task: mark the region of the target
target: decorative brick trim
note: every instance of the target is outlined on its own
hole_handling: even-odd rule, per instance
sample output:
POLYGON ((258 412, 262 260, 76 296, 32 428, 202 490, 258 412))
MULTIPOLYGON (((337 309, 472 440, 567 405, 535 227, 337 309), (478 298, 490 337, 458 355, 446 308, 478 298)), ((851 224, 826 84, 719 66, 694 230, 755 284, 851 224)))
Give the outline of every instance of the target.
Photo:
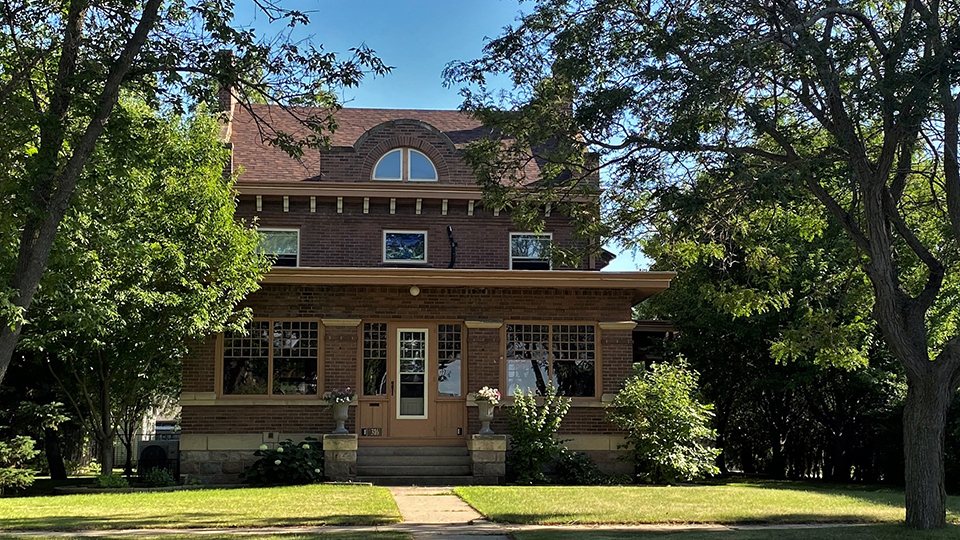
POLYGON ((320 319, 324 326, 331 327, 357 327, 362 321, 362 319, 349 319, 327 318, 320 319))
POLYGON ((599 322, 598 325, 602 330, 608 330, 615 331, 619 330, 626 331, 632 331, 636 327, 637 323, 633 321, 619 321, 615 322, 599 322))
POLYGON ((464 325, 469 329, 500 329, 503 325, 503 321, 489 320, 465 320, 464 325))

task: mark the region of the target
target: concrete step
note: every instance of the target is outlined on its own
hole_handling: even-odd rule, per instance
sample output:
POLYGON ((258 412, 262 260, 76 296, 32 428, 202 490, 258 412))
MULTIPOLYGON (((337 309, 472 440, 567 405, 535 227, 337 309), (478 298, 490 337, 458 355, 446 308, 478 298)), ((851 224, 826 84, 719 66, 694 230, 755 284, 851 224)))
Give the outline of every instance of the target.
POLYGON ((360 466, 358 463, 357 470, 357 476, 367 476, 384 477, 395 476, 400 477, 431 476, 435 477, 444 476, 465 476, 471 474, 471 469, 469 465, 440 465, 418 466, 360 466))
POLYGON ((357 482, 370 482, 376 485, 385 486, 460 486, 473 484, 473 476, 357 476, 357 482))
POLYGON ((450 465, 464 465, 469 466, 470 462, 469 456, 465 455, 434 455, 424 456, 416 455, 412 456, 408 455, 358 455, 357 462, 358 467, 369 466, 427 466, 450 465))
POLYGON ((469 456, 466 446, 446 447, 378 447, 360 446, 358 449, 358 456, 469 456))

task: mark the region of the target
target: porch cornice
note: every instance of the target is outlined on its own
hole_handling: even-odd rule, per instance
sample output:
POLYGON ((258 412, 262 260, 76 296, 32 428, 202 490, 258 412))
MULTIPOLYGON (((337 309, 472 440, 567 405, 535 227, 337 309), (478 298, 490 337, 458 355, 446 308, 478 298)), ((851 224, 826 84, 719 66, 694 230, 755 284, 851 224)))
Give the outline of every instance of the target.
POLYGON ((672 272, 608 272, 573 270, 541 271, 405 268, 355 268, 275 267, 265 275, 262 282, 266 284, 362 285, 373 286, 428 287, 526 288, 630 290, 634 292, 633 301, 637 303, 668 288, 676 274, 672 272))

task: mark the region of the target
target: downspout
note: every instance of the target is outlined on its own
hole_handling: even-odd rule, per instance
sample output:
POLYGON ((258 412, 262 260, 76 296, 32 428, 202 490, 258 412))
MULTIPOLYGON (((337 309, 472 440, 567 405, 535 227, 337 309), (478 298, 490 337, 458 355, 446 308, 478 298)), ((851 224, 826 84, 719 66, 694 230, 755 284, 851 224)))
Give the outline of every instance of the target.
POLYGON ((452 226, 447 226, 447 232, 450 244, 450 261, 448 267, 450 269, 454 268, 456 261, 456 253, 457 243, 454 238, 452 226))

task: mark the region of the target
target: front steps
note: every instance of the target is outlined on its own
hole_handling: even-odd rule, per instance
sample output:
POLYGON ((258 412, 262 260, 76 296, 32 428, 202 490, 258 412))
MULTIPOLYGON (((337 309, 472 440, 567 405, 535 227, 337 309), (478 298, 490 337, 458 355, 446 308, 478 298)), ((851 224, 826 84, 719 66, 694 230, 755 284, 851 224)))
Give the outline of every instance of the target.
POLYGON ((466 447, 371 447, 360 446, 357 452, 357 480, 386 486, 404 486, 408 485, 427 486, 472 485, 473 481, 469 454, 466 447))

